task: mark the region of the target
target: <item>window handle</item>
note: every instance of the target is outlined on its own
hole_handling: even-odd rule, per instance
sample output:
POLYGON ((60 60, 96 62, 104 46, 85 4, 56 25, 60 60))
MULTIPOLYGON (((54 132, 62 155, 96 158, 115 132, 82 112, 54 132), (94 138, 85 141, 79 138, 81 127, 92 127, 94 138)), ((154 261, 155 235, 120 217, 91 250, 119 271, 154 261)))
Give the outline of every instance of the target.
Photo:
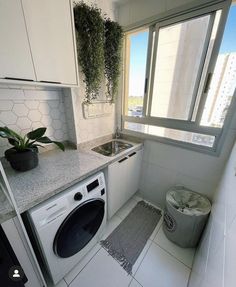
POLYGON ((212 73, 209 73, 207 79, 204 90, 204 93, 207 93, 209 91, 212 78, 212 73))
POLYGON ((145 81, 144 94, 148 93, 147 92, 147 88, 148 78, 146 78, 145 81))

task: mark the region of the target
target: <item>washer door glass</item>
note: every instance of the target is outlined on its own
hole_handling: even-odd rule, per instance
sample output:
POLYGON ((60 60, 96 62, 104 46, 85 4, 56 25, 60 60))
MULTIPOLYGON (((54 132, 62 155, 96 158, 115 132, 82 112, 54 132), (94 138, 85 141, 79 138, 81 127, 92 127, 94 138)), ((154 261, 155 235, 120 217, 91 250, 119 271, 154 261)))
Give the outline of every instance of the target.
POLYGON ((80 205, 71 212, 64 221, 58 230, 54 240, 53 248, 56 255, 60 257, 65 258, 72 256, 80 251, 94 236, 97 232, 102 223, 104 217, 105 209, 105 202, 100 199, 95 199, 97 200, 87 201, 80 205))

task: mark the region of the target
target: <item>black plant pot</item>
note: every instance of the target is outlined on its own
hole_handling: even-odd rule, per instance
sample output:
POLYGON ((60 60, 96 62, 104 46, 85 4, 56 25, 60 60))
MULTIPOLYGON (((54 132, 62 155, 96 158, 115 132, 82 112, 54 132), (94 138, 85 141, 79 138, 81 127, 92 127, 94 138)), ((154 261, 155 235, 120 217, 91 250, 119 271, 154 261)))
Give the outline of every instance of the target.
POLYGON ((5 156, 8 161, 9 161, 12 168, 18 171, 25 171, 30 170, 34 168, 38 165, 38 149, 36 148, 28 150, 25 150, 21 152, 17 151, 13 148, 12 148, 5 151, 5 156))

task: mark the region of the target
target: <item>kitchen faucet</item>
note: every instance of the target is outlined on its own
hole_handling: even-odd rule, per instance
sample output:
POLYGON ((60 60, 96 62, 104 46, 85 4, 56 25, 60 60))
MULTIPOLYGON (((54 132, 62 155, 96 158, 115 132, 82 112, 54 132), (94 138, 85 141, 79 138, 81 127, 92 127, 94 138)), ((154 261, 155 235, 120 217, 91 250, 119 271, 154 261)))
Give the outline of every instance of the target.
POLYGON ((119 127, 117 126, 115 134, 115 139, 119 139, 121 136, 119 129, 119 127))

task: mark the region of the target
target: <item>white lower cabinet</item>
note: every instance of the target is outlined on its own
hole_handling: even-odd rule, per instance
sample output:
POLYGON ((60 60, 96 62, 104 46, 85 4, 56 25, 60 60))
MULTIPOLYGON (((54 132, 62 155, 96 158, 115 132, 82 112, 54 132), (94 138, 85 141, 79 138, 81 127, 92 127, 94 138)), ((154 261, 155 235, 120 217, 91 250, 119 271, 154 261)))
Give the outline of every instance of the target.
MULTIPOLYGON (((28 280, 26 284, 23 286, 28 287, 42 287, 46 286, 41 281, 36 267, 33 260, 32 255, 31 255, 24 237, 21 230, 20 224, 17 218, 17 217, 14 218, 9 220, 1 224, 3 229, 16 256, 25 273, 28 280)), ((1 287, 1 282, 0 285, 1 287)))
POLYGON ((118 161, 108 166, 108 189, 107 193, 108 199, 108 218, 111 218, 124 204, 126 202, 137 192, 139 185, 139 181, 141 169, 142 157, 143 150, 137 150, 139 151, 132 152, 126 156, 125 156, 118 161))

